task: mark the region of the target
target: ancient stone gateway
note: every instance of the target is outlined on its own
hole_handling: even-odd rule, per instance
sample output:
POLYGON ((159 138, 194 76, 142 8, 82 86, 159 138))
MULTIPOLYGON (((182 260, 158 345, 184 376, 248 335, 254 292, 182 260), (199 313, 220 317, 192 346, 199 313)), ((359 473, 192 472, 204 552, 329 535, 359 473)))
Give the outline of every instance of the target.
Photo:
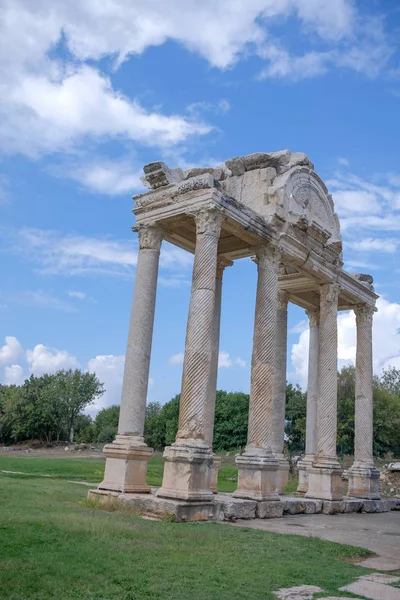
POLYGON ((372 364, 372 323, 376 299, 370 275, 351 275, 342 269, 342 243, 339 223, 331 197, 306 155, 287 151, 259 153, 231 159, 216 169, 172 170, 159 161, 145 166, 143 180, 151 190, 134 198, 139 247, 135 286, 128 339, 118 434, 114 442, 105 446, 106 465, 104 479, 93 496, 112 494, 144 504, 182 507, 186 519, 221 518, 218 502, 244 511, 251 505, 254 515, 272 517, 283 513, 281 495, 287 481, 289 466, 283 452, 284 436, 287 330, 287 307, 289 301, 305 308, 309 317, 310 335, 306 454, 301 463, 298 492, 318 506, 341 500, 341 468, 336 455, 337 416, 337 310, 355 310, 357 323, 355 426, 355 461, 349 472, 348 496, 366 501, 379 500, 379 473, 373 463, 372 364), (258 272, 247 445, 244 453, 236 458, 238 469, 238 486, 232 497, 215 496, 218 465, 212 450, 223 270, 241 257, 254 257, 258 272), (146 483, 147 462, 154 452, 144 442, 143 436, 160 248, 164 239, 194 254, 193 276, 185 348, 178 433, 175 442, 164 451, 165 466, 162 486, 154 495, 146 483))

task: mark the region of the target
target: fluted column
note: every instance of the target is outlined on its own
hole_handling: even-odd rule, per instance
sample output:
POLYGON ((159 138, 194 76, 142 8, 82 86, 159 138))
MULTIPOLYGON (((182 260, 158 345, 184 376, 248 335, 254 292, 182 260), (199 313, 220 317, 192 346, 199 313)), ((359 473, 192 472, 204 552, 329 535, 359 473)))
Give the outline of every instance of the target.
MULTIPOLYGON (((213 323, 212 352, 209 397, 207 405, 207 414, 206 437, 207 444, 212 448, 215 413, 216 389, 217 383, 220 331, 223 275, 225 268, 232 265, 232 261, 228 261, 222 257, 218 257, 217 262, 215 293, 215 303, 213 323)), ((211 476, 211 489, 213 493, 217 493, 218 476, 218 472, 221 461, 221 459, 213 454, 213 458, 211 476)))
POLYGON ((337 421, 337 318, 339 286, 333 283, 328 283, 320 286, 320 316, 319 339, 318 384, 317 427, 317 451, 313 465, 309 472, 309 481, 307 497, 331 500, 338 500, 342 498, 341 489, 341 468, 336 455, 337 421))
POLYGON ((127 492, 151 492, 146 483, 147 463, 154 452, 144 443, 143 436, 153 330, 160 249, 163 236, 162 229, 154 225, 138 227, 139 248, 127 346, 126 352, 118 433, 114 442, 105 446, 104 451, 107 460, 103 482, 99 485, 99 489, 127 492))
POLYGON ((238 466, 238 487, 234 494, 237 497, 248 498, 258 500, 280 500, 277 491, 277 473, 279 464, 272 452, 273 408, 275 365, 276 360, 275 353, 276 329, 278 294, 278 268, 280 256, 278 251, 271 246, 266 245, 259 248, 257 252, 258 274, 254 332, 248 430, 248 438, 245 453, 236 457, 236 462, 238 466))
POLYGON ((353 309, 356 315, 357 339, 355 381, 355 460, 348 473, 348 495, 360 498, 376 499, 380 498, 379 483, 379 471, 375 467, 373 457, 373 370, 372 347, 372 333, 373 315, 376 307, 367 305, 360 305, 353 309))
POLYGON ((309 338, 308 375, 307 398, 306 429, 306 438, 305 457, 298 463, 299 481, 297 491, 300 493, 306 493, 308 489, 308 472, 314 461, 317 448, 317 410, 318 388, 319 339, 319 327, 320 313, 319 309, 314 309, 306 312, 309 318, 309 329, 310 333, 309 338))
POLYGON ((189 500, 209 500, 213 497, 210 488, 212 453, 209 445, 208 420, 208 405, 210 398, 210 385, 212 373, 213 337, 218 242, 221 229, 222 215, 216 209, 203 209, 195 215, 196 233, 196 243, 190 304, 186 338, 180 405, 179 426, 175 443, 164 451, 165 464, 162 488, 158 492, 158 496, 189 500))
POLYGON ((276 364, 275 368, 273 418, 272 441, 272 450, 279 463, 279 468, 277 478, 277 489, 279 494, 282 494, 288 482, 289 470, 289 463, 288 459, 284 454, 285 417, 286 401, 286 373, 287 351, 287 330, 288 308, 289 294, 283 290, 278 290, 278 301, 276 331, 276 364))

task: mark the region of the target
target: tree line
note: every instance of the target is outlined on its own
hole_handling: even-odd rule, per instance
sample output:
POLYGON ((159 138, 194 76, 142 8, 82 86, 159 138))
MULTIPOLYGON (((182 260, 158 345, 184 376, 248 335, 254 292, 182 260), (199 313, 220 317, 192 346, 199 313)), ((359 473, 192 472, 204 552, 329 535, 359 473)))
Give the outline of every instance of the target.
MULTIPOLYGON (((36 439, 44 443, 72 440, 73 434, 75 441, 85 443, 106 443, 113 440, 117 432, 120 406, 115 405, 101 410, 93 420, 83 412, 105 391, 95 374, 69 370, 39 377, 32 376, 21 386, 0 386, 0 442, 7 444, 36 439)), ((373 380, 374 430, 374 452, 380 455, 390 452, 400 456, 400 369, 389 368, 373 380)), ((246 446, 249 395, 241 392, 228 392, 218 389, 216 397, 213 449, 217 451, 241 450, 246 446)), ((174 442, 178 426, 180 394, 163 405, 157 402, 150 402, 146 407, 145 440, 149 446, 159 450, 174 442)), ((354 445, 355 368, 347 365, 338 374, 338 453, 343 454, 353 454, 354 445)), ((285 429, 287 444, 290 451, 300 453, 304 450, 306 422, 306 394, 298 385, 286 384, 286 420, 285 429)))

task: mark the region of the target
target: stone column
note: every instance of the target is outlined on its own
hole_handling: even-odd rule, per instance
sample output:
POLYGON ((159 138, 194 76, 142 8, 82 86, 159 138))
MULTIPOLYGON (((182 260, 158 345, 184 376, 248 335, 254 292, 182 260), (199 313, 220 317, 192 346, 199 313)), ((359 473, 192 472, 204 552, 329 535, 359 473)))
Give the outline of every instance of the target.
POLYGON ((308 489, 306 497, 330 500, 338 500, 342 499, 341 488, 341 468, 336 455, 337 421, 337 314, 339 290, 339 285, 332 283, 327 283, 320 286, 320 317, 319 340, 318 386, 317 421, 317 451, 313 465, 309 471, 308 489))
POLYGON ((151 492, 146 483, 147 463, 154 451, 146 446, 143 436, 151 350, 160 249, 163 235, 162 229, 156 226, 139 226, 139 248, 127 346, 126 352, 118 433, 114 442, 105 446, 106 465, 104 479, 97 489, 125 492, 151 492))
POLYGON ((375 306, 361 305, 354 309, 356 316, 357 336, 355 384, 355 458, 354 463, 348 472, 348 496, 370 499, 380 499, 379 479, 380 475, 379 470, 375 467, 373 457, 373 371, 372 348, 372 325, 375 306))
POLYGON ((305 456, 298 464, 299 480, 297 492, 302 493, 306 493, 308 489, 308 472, 314 461, 317 448, 317 410, 318 388, 319 337, 319 327, 320 313, 318 309, 308 311, 310 334, 309 341, 308 375, 307 398, 306 429, 306 439, 305 456))
POLYGON ((272 450, 279 463, 279 468, 277 478, 277 489, 279 494, 282 494, 288 482, 289 470, 289 463, 288 459, 284 454, 284 441, 285 419, 286 397, 286 373, 287 351, 287 326, 289 294, 281 289, 278 293, 278 302, 276 332, 276 364, 275 369, 273 417, 272 440, 272 450))
POLYGON ((195 214, 196 232, 196 243, 190 304, 186 338, 180 406, 179 427, 175 443, 165 449, 164 455, 165 463, 162 487, 158 492, 158 496, 186 500, 210 500, 214 497, 210 489, 211 481, 211 466, 213 458, 209 442, 212 436, 208 430, 210 426, 208 407, 210 400, 213 354, 213 333, 218 244, 221 227, 222 215, 215 209, 204 209, 195 214))
MULTIPOLYGON (((225 267, 233 265, 232 261, 228 261, 222 257, 218 257, 217 266, 215 292, 215 304, 213 322, 212 351, 209 397, 207 405, 207 413, 206 442, 212 449, 214 424, 218 366, 220 331, 221 308, 222 296, 222 286, 223 274, 225 267)), ((211 489, 213 493, 217 493, 218 489, 218 470, 222 460, 213 453, 213 458, 211 474, 211 489)))
POLYGON ((238 467, 238 489, 233 493, 235 497, 246 498, 257 500, 280 500, 277 491, 277 475, 279 464, 272 452, 273 404, 275 365, 275 348, 278 293, 278 276, 279 254, 272 246, 266 245, 259 248, 257 253, 258 265, 258 276, 253 344, 251 382, 247 444, 244 454, 236 456, 236 463, 238 467))

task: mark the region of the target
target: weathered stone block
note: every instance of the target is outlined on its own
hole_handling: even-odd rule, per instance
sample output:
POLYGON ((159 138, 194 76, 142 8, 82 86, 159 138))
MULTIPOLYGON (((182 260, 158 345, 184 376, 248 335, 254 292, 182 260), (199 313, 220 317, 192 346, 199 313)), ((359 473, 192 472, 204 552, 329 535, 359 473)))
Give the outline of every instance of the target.
POLYGON ((256 512, 257 502, 252 500, 238 499, 229 494, 216 494, 213 500, 220 506, 220 517, 224 520, 249 519, 254 519, 256 516, 256 512))
POLYGON ((257 502, 256 514, 257 518, 262 518, 260 519, 269 518, 278 518, 283 516, 283 505, 282 507, 283 502, 269 501, 263 501, 261 502, 257 502))
POLYGON ((388 504, 383 502, 382 500, 364 500, 362 510, 362 512, 367 513, 376 513, 389 512, 390 508, 388 504))

